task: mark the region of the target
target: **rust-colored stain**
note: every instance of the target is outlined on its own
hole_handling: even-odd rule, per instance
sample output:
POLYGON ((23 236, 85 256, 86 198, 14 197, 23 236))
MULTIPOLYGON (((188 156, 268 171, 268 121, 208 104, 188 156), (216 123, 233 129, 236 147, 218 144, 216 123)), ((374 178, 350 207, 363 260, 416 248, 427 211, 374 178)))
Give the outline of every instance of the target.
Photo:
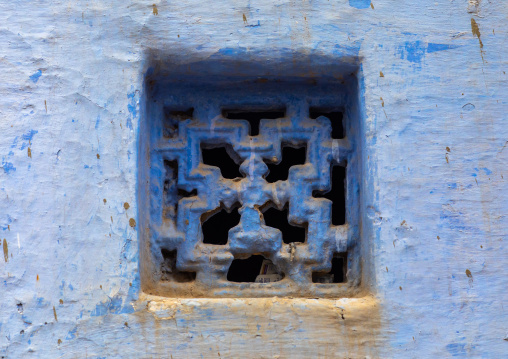
POLYGON ((27 149, 27 154, 29 158, 32 158, 31 149, 29 146, 27 149))
POLYGON ((440 240, 440 236, 437 236, 437 239, 440 240))
POLYGON ((107 202, 107 201, 104 197, 103 202, 105 205, 107 202))
POLYGON ((481 34, 479 30, 478 24, 476 22, 474 18, 471 18, 471 24, 472 34, 478 38, 480 46, 480 50, 481 49, 483 48, 483 44, 481 40, 481 34))
POLYGON ((382 103, 382 107, 384 107, 384 101, 382 97, 380 97, 380 99, 382 103))
POLYGON ((133 228, 135 228, 136 224, 136 222, 134 218, 130 218, 129 221, 129 225, 133 228))
POLYGON ((467 268, 465 272, 468 279, 468 283, 471 288, 473 287, 473 277, 470 270, 468 269, 467 268))
POLYGON ((130 206, 128 202, 125 202, 123 206, 124 206, 125 210, 127 210, 131 207, 130 206))
POLYGON ((58 344, 59 346, 62 342, 62 340, 60 339, 58 339, 58 344))
POLYGON ((446 150, 447 152, 451 152, 450 146, 449 148, 447 145, 446 150))
POLYGON ((61 298, 59 301, 60 305, 63 305, 63 301, 61 298))
POLYGON ((48 101, 44 100, 45 108, 46 114, 47 112, 47 102, 48 101))
POLYGON ((100 155, 98 154, 96 154, 97 159, 100 159, 100 155))
POLYGON ((39 281, 39 275, 37 273, 36 280, 37 281, 39 281))
POLYGON ((384 77, 384 75, 382 71, 380 71, 380 77, 384 77))
POLYGON ((374 9, 374 6, 372 2, 370 4, 371 9, 374 9))
POLYGON ((153 15, 156 15, 157 17, 158 13, 158 9, 156 5, 157 4, 153 4, 153 15))
POLYGON ((4 258, 5 262, 8 262, 8 245, 6 239, 4 238, 3 242, 3 246, 4 258))
POLYGON ((55 306, 53 306, 53 312, 55 320, 56 321, 58 321, 56 310, 55 306))
POLYGON ((247 23, 247 19, 245 15, 246 14, 241 14, 243 15, 243 19, 244 23, 247 23))
POLYGON ((402 287, 400 286, 399 285, 399 290, 403 291, 402 290, 402 287))

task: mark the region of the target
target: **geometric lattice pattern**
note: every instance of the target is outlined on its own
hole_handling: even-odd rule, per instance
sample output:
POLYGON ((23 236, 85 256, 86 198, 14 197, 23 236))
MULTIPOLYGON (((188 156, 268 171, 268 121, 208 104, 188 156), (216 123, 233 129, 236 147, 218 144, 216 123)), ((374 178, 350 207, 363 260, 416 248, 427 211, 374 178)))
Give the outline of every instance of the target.
POLYGON ((220 101, 192 101, 192 95, 173 102, 166 100, 150 114, 154 118, 149 154, 150 172, 148 176, 150 209, 149 245, 155 265, 154 276, 160 293, 168 295, 197 296, 310 296, 333 292, 338 285, 313 283, 312 273, 330 271, 333 254, 348 252, 348 229, 350 216, 346 216, 346 224, 334 226, 331 220, 331 200, 313 197, 313 192, 330 190, 331 165, 345 165, 354 154, 350 140, 347 136, 343 139, 331 139, 331 120, 322 116, 315 119, 309 118, 309 100, 306 96, 279 98, 286 110, 285 117, 276 119, 260 119, 258 136, 250 136, 248 121, 226 119, 223 115, 220 101), (262 255, 273 263, 284 275, 282 280, 267 284, 230 282, 225 278, 234 259, 247 258, 252 255, 262 255), (221 245, 203 243, 202 221, 222 209, 230 210, 237 207, 241 220, 229 231, 227 242, 221 245), (287 207, 289 223, 307 228, 304 243, 282 241, 282 233, 278 229, 265 225, 261 208, 269 203, 280 210, 287 207), (267 163, 281 161, 282 146, 306 147, 305 164, 291 167, 287 179, 271 183, 266 180, 269 170, 267 163), (229 154, 239 165, 240 176, 236 178, 224 178, 219 168, 203 164, 202 148, 226 148, 229 154))

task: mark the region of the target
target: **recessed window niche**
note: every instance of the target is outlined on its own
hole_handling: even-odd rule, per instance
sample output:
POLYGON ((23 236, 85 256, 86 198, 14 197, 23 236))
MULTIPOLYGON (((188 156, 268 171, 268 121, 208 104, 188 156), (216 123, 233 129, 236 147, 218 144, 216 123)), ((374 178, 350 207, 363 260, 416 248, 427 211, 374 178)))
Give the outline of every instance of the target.
POLYGON ((229 76, 226 64, 222 73, 196 72, 186 77, 185 70, 172 72, 171 67, 150 69, 146 75, 139 155, 140 261, 142 289, 151 294, 179 297, 350 297, 359 291, 361 272, 360 266, 362 241, 359 228, 361 151, 359 139, 360 125, 356 71, 350 71, 333 77, 322 75, 311 80, 278 73, 264 79, 247 73, 243 76, 229 76))

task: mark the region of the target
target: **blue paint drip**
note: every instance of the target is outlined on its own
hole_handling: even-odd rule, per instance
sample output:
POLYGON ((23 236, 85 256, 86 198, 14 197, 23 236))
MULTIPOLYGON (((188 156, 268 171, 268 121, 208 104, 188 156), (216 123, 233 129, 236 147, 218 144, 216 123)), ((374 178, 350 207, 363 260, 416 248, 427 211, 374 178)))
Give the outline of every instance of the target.
POLYGON ((431 53, 435 52, 448 50, 457 48, 459 46, 455 45, 442 44, 432 43, 428 43, 427 49, 427 53, 431 53))
POLYGON ((131 305, 123 305, 122 297, 118 296, 115 296, 108 301, 97 304, 95 310, 90 313, 91 316, 103 316, 107 314, 129 314, 135 312, 131 305))
POLYGON ((133 281, 131 287, 130 285, 129 290, 127 295, 127 299, 131 301, 135 301, 138 299, 138 295, 140 288, 140 279, 139 274, 140 273, 136 272, 135 277, 133 281))
POLYGON ((349 0, 349 5, 352 7, 359 9, 365 9, 370 7, 371 1, 372 0, 349 0))
POLYGON ((69 331, 65 339, 68 340, 70 340, 76 338, 77 327, 74 327, 73 329, 69 331))
POLYGON ((9 174, 11 172, 16 171, 16 169, 11 162, 6 162, 2 161, 2 167, 5 173, 9 174))
POLYGON ((11 144, 11 148, 15 148, 17 145, 18 140, 18 136, 16 136, 13 141, 12 146, 11 144))
POLYGON ((400 59, 406 59, 411 62, 416 63, 421 63, 422 59, 424 58, 427 47, 427 43, 420 41, 413 42, 406 42, 403 48, 399 46, 399 51, 401 55, 400 59))
POLYGON ((128 128, 132 130, 133 129, 132 120, 132 119, 137 117, 136 98, 135 100, 136 92, 131 92, 133 93, 127 94, 127 96, 129 100, 128 106, 128 110, 131 115, 127 119, 126 124, 128 128))
POLYGON ((423 41, 417 41, 411 42, 405 42, 404 45, 399 47, 398 50, 401 59, 405 59, 413 63, 421 63, 426 53, 431 53, 453 49, 457 48, 459 46, 454 45, 431 43, 427 43, 423 41))
POLYGON ((29 77, 30 79, 33 83, 37 83, 42 74, 42 71, 39 69, 38 71, 29 77))
POLYGON ((21 136, 22 140, 29 141, 31 141, 32 140, 34 135, 38 133, 39 132, 35 130, 31 130, 21 136))
POLYGON ((2 228, 4 231, 9 229, 9 225, 13 222, 13 220, 11 216, 7 214, 7 219, 5 223, 2 227, 2 228))

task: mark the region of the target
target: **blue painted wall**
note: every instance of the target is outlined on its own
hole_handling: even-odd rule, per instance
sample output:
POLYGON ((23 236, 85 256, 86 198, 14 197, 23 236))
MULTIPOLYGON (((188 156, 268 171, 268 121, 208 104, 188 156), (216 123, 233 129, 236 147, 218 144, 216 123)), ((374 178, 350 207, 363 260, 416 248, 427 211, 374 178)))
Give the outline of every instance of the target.
POLYGON ((268 358, 351 357, 355 358, 468 357, 501 358, 508 352, 508 283, 507 268, 508 188, 507 61, 508 9, 503 2, 468 0, 429 2, 409 0, 404 2, 344 0, 336 1, 224 1, 211 4, 193 0, 184 2, 110 1, 3 2, 0 7, 0 233, 3 254, 0 258, 0 354, 8 358, 35 357, 79 357, 268 358), (152 51, 159 51, 187 80, 202 63, 215 63, 210 75, 258 76, 260 71, 312 78, 312 68, 359 60, 362 75, 360 80, 363 162, 362 239, 369 243, 364 271, 365 294, 352 299, 165 299, 140 292, 137 187, 143 81, 152 51))

